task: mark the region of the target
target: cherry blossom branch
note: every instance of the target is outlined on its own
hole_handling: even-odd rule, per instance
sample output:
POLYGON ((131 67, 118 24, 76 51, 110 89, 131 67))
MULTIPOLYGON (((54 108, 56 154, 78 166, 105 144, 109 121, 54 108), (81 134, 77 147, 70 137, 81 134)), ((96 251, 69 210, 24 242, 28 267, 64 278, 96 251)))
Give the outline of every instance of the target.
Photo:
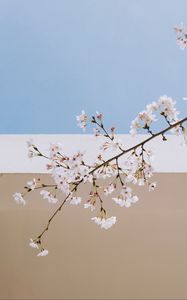
POLYGON ((116 158, 117 171, 117 175, 116 178, 119 179, 120 182, 123 187, 124 183, 121 177, 120 172, 121 169, 118 162, 118 158, 116 158))
MULTIPOLYGON (((169 126, 163 130, 162 130, 134 146, 131 147, 126 150, 124 150, 120 153, 114 156, 97 166, 92 170, 91 169, 90 174, 94 174, 94 172, 106 165, 107 165, 115 159, 118 167, 118 176, 122 185, 123 185, 123 182, 120 176, 119 171, 118 159, 122 156, 132 151, 134 151, 138 148, 141 147, 143 152, 143 146, 152 140, 159 136, 162 136, 167 132, 173 128, 179 125, 181 125, 185 122, 187 121, 187 117, 169 126)), ((70 196, 77 188, 83 181, 83 179, 76 183, 76 185, 66 197, 60 205, 53 214, 48 221, 47 225, 42 232, 37 238, 37 240, 41 240, 42 237, 45 232, 48 231, 50 225, 52 221, 57 214, 62 208, 65 204, 70 196)), ((97 194, 101 202, 101 206, 102 205, 102 201, 98 193, 97 194)))
MULTIPOLYGON (((72 193, 76 190, 77 186, 77 184, 66 197, 60 205, 52 215, 48 221, 47 225, 42 232, 37 238, 37 240, 41 240, 41 238, 46 231, 48 231, 50 224, 53 219, 62 208, 66 202, 68 198, 69 198, 71 194, 72 193)), ((81 180, 79 184, 82 182, 81 180)))
MULTIPOLYGON (((99 162, 92 165, 86 164, 83 158, 83 153, 79 152, 72 156, 68 156, 60 153, 61 147, 57 144, 50 145, 50 157, 43 154, 32 142, 28 143, 29 157, 39 156, 51 161, 51 165, 47 165, 47 169, 52 169, 53 178, 56 184, 52 185, 41 184, 40 179, 27 182, 26 193, 43 188, 52 188, 55 190, 60 190, 67 195, 51 216, 43 230, 35 240, 30 239, 30 246, 34 248, 41 248, 41 252, 37 256, 43 256, 48 254, 48 250, 44 249, 41 242, 43 235, 48 231, 52 221, 69 199, 71 204, 76 205, 81 202, 81 198, 73 195, 81 183, 90 182, 93 187, 90 192, 89 199, 84 207, 94 209, 97 199, 100 203, 100 212, 98 216, 91 219, 102 228, 109 229, 116 221, 116 217, 107 217, 107 213, 103 206, 103 201, 97 189, 101 187, 95 181, 100 178, 112 177, 119 181, 122 187, 120 195, 112 198, 115 202, 121 206, 129 207, 138 201, 138 197, 132 195, 132 189, 125 184, 129 182, 140 185, 148 184, 150 191, 154 190, 156 186, 155 182, 150 183, 149 179, 153 174, 153 169, 151 163, 151 151, 144 148, 144 145, 160 135, 163 140, 167 140, 164 134, 170 130, 174 129, 177 134, 182 133, 186 143, 186 130, 182 124, 187 121, 187 117, 181 120, 177 118, 178 113, 175 107, 176 102, 166 96, 161 96, 158 101, 147 105, 145 111, 139 113, 137 118, 131 123, 132 134, 139 129, 146 129, 151 136, 137 144, 127 149, 122 148, 120 143, 114 136, 114 127, 111 128, 111 136, 104 127, 101 114, 97 114, 97 117, 92 117, 91 122, 96 124, 105 134, 101 134, 99 129, 96 136, 102 136, 110 140, 105 142, 102 147, 104 151, 111 147, 115 150, 121 151, 119 153, 106 160, 100 155, 98 157, 99 162), (169 126, 163 130, 154 133, 150 130, 150 126, 156 119, 153 111, 161 110, 160 115, 164 116, 169 126), (119 158, 127 154, 131 153, 127 158, 125 168, 119 165, 119 158), (125 175, 125 180, 122 179, 122 175, 125 175)), ((39 193, 50 203, 55 204, 58 200, 55 195, 51 194, 48 190, 43 190, 39 193)), ((111 194, 116 188, 116 184, 113 180, 104 190, 105 195, 111 194)), ((24 194, 16 193, 13 195, 16 202, 25 205, 26 201, 23 198, 24 194)), ((80 123, 80 127, 85 129, 87 117, 85 113, 78 117, 80 123)))
MULTIPOLYGON (((143 146, 157 137, 161 136, 163 141, 167 140, 165 134, 170 130, 178 135, 182 135, 187 146, 187 130, 182 124, 187 121, 187 117, 179 121, 178 116, 179 112, 175 108, 176 101, 165 95, 159 97, 158 101, 152 103, 147 105, 145 110, 140 112, 131 124, 130 134, 135 135, 141 130, 146 130, 151 136, 131 147, 125 150, 120 141, 117 141, 114 135, 115 127, 112 127, 109 133, 103 123, 103 115, 96 111, 96 116, 92 116, 91 123, 95 124, 94 132, 96 137, 103 137, 107 139, 102 145, 101 150, 105 151, 109 148, 119 153, 105 160, 100 153, 97 157, 97 161, 92 165, 86 164, 83 158, 84 153, 78 152, 71 156, 61 154, 61 146, 58 144, 52 144, 50 148, 50 153, 49 157, 43 154, 32 142, 28 142, 28 154, 30 158, 36 156, 43 157, 50 161, 46 168, 52 170, 52 176, 55 183, 50 185, 42 184, 40 179, 27 182, 26 190, 25 194, 17 193, 13 195, 15 201, 19 204, 25 205, 26 201, 22 196, 35 190, 45 188, 48 190, 41 190, 40 193, 50 203, 57 204, 56 191, 58 190, 65 193, 66 197, 62 201, 56 210, 52 214, 43 230, 35 240, 30 239, 30 246, 41 250, 37 256, 47 256, 48 250, 43 248, 41 241, 44 234, 48 231, 51 224, 55 217, 61 210, 68 200, 71 205, 78 205, 81 201, 81 197, 77 197, 77 189, 83 183, 88 182, 92 184, 88 200, 84 205, 85 208, 95 209, 96 203, 100 203, 99 216, 91 218, 94 222, 102 228, 107 229, 117 222, 115 216, 109 217, 103 205, 103 200, 99 190, 104 188, 103 192, 106 196, 112 193, 117 187, 118 179, 122 189, 120 195, 111 199, 120 206, 127 208, 138 201, 138 197, 132 194, 132 189, 125 183, 131 183, 141 185, 148 184, 149 191, 153 191, 158 183, 150 182, 149 178, 153 175, 152 158, 152 151, 143 146), (153 132, 151 128, 152 123, 157 120, 155 112, 160 114, 164 118, 168 125, 168 127, 156 133, 153 132), (96 181, 100 178, 104 179, 108 177, 113 178, 107 186, 104 184, 100 186, 96 181), (119 163, 119 158, 128 154, 125 161, 119 163), (47 189, 54 189, 53 194, 47 189)), ((174 28, 177 36, 177 44, 184 50, 187 46, 187 32, 182 23, 181 25, 174 28)), ((85 131, 88 119, 83 109, 81 115, 77 116, 77 125, 85 131)))
POLYGON ((120 153, 114 156, 107 160, 103 163, 100 165, 99 165, 89 173, 92 174, 101 167, 109 163, 114 160, 118 159, 119 158, 125 154, 134 150, 134 151, 141 146, 145 145, 147 143, 153 139, 161 135, 163 136, 164 134, 173 128, 177 126, 182 124, 187 121, 187 117, 185 117, 185 118, 169 126, 165 129, 155 134, 141 142, 134 146, 133 146, 126 150, 124 150, 120 153))
MULTIPOLYGON (((97 113, 97 115, 95 119, 95 117, 93 115, 91 121, 94 125, 95 123, 98 127, 99 128, 104 132, 104 137, 109 138, 112 142, 114 139, 114 135, 115 127, 111 127, 111 136, 108 132, 104 126, 102 119, 102 114, 97 113), (97 118, 100 122, 100 124, 96 119, 97 118)), ((123 150, 122 148, 119 144, 118 147, 122 152, 123 150)))

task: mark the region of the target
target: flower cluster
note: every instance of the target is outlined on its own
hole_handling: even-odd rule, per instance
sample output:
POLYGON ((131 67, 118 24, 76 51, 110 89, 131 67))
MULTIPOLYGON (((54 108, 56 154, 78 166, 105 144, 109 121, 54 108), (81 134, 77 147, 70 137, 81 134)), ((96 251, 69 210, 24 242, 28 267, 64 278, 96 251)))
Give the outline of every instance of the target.
POLYGON ((184 50, 187 46, 187 33, 186 29, 183 25, 182 23, 178 26, 174 27, 175 33, 176 31, 177 39, 177 45, 181 48, 179 49, 184 50))
POLYGON ((171 122, 171 124, 178 121, 178 117, 179 113, 176 109, 175 107, 176 103, 176 101, 175 101, 170 97, 165 96, 161 96, 158 101, 158 103, 160 110, 160 114, 164 116, 169 123, 170 124, 171 122))
POLYGON ((137 117, 133 120, 131 124, 131 128, 130 132, 133 136, 134 135, 137 133, 137 130, 142 128, 145 129, 149 129, 149 128, 154 121, 156 121, 155 115, 154 115, 150 109, 148 109, 139 113, 137 117))
POLYGON ((37 147, 33 144, 33 140, 32 139, 28 141, 27 140, 28 153, 28 157, 31 158, 32 158, 36 156, 40 156, 40 153, 37 147))
POLYGON ((38 239, 39 240, 33 240, 31 237, 29 244, 30 247, 34 249, 40 249, 40 251, 37 255, 38 257, 43 256, 47 256, 49 252, 47 249, 42 248, 41 243, 42 242, 38 239))
POLYGON ((79 127, 83 129, 84 132, 87 125, 87 115, 86 115, 84 110, 82 110, 81 115, 79 115, 76 117, 77 121, 78 128, 79 127))
POLYGON ((72 197, 71 201, 70 199, 70 204, 72 205, 76 205, 80 204, 82 200, 81 197, 72 197))
POLYGON ((13 197, 16 203, 19 204, 25 205, 26 203, 27 202, 23 199, 23 195, 21 193, 17 193, 17 192, 13 194, 13 197))
POLYGON ((114 183, 110 183, 109 185, 104 188, 104 192, 105 196, 107 196, 115 191, 116 187, 116 184, 114 183))
POLYGON ((122 188, 120 195, 118 197, 114 197, 112 198, 114 202, 120 206, 120 207, 124 207, 129 208, 132 204, 137 202, 139 200, 137 196, 136 195, 132 195, 132 190, 131 188, 124 185, 122 188))
POLYGON ((58 201, 58 199, 54 196, 47 190, 42 190, 41 189, 40 194, 43 198, 44 199, 45 199, 49 202, 47 203, 56 204, 58 201))
POLYGON ((32 180, 27 182, 27 185, 28 189, 33 190, 36 188, 37 184, 37 181, 34 177, 32 180))
POLYGON ((97 199, 97 194, 98 193, 94 192, 91 191, 89 195, 88 199, 84 205, 84 208, 87 208, 85 209, 90 208, 92 212, 94 210, 95 210, 96 203, 97 199))
POLYGON ((93 217, 92 220, 98 225, 102 228, 104 229, 108 229, 112 227, 116 222, 116 218, 117 217, 113 216, 109 218, 102 217, 98 216, 100 217, 93 217))
POLYGON ((150 129, 151 126, 154 121, 157 121, 156 114, 154 113, 158 112, 161 116, 163 116, 169 125, 170 125, 178 121, 178 116, 179 112, 177 111, 175 107, 176 103, 172 98, 165 95, 159 97, 159 98, 156 103, 155 101, 145 107, 147 109, 139 113, 137 117, 132 121, 131 125, 130 134, 133 135, 137 134, 139 129, 146 129, 149 134, 153 135, 153 133, 150 129))
POLYGON ((152 165, 153 157, 154 159, 153 153, 150 149, 146 149, 143 147, 140 148, 142 149, 138 152, 137 150, 132 153, 128 158, 128 159, 124 161, 123 167, 123 171, 126 175, 125 182, 128 183, 130 182, 134 184, 138 184, 140 186, 144 185, 145 183, 149 183, 149 178, 153 176, 153 172, 154 170, 152 165))
POLYGON ((55 160, 58 159, 59 156, 62 149, 62 147, 60 143, 55 143, 57 144, 51 144, 50 151, 50 157, 53 162, 55 160))
POLYGON ((99 215, 96 217, 92 217, 91 220, 93 221, 103 229, 107 229, 106 230, 110 228, 115 224, 117 219, 116 218, 115 216, 109 217, 107 217, 107 215, 106 210, 101 207, 99 215))

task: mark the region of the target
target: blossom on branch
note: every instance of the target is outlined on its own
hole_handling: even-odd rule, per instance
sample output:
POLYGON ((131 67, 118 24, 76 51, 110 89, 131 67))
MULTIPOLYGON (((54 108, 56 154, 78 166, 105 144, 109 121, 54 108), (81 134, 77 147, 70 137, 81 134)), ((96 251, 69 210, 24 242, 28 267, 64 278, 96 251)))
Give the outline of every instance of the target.
POLYGON ((13 194, 13 197, 16 203, 19 204, 25 205, 26 203, 26 202, 23 198, 22 194, 21 193, 17 193, 17 192, 13 194))
POLYGON ((37 256, 39 257, 42 256, 47 256, 49 252, 47 249, 42 249, 40 253, 39 252, 37 256))
POLYGON ((113 190, 114 192, 116 188, 116 184, 111 183, 107 186, 106 187, 104 190, 105 197, 106 196, 107 196, 112 193, 113 193, 113 190))
POLYGON ((80 116, 79 114, 76 118, 77 122, 77 126, 81 128, 81 130, 82 128, 84 132, 87 125, 87 115, 86 115, 84 110, 83 109, 80 116))
POLYGON ((103 143, 100 149, 104 151, 108 150, 109 149, 113 151, 115 151, 119 150, 122 146, 121 140, 120 142, 119 140, 117 141, 113 139, 112 141, 108 141, 104 142, 104 145, 103 143))
POLYGON ((130 134, 134 136, 135 135, 137 134, 140 129, 145 129, 149 134, 154 135, 150 128, 153 123, 153 122, 157 121, 156 115, 155 113, 157 112, 162 116, 164 117, 166 121, 169 125, 174 123, 178 121, 178 117, 179 113, 176 109, 175 107, 176 103, 172 98, 165 95, 161 96, 160 96, 158 100, 151 103, 146 106, 146 110, 143 111, 139 113, 137 117, 132 121, 130 129, 130 134))
POLYGON ((84 205, 84 209, 85 207, 86 209, 89 208, 91 209, 91 211, 95 210, 96 201, 97 199, 97 195, 96 193, 91 191, 89 195, 89 199, 87 201, 84 205))
POLYGON ((90 219, 92 220, 103 229, 107 229, 106 230, 110 228, 115 224, 117 219, 116 218, 115 216, 109 217, 111 218, 102 217, 98 216, 100 217, 94 217, 90 219))
POLYGON ((121 191, 119 196, 118 197, 114 197, 112 198, 115 203, 122 207, 125 206, 126 208, 130 207, 133 203, 135 203, 139 200, 137 196, 132 195, 132 189, 130 187, 124 186, 123 187, 121 191))
POLYGON ((36 188, 37 182, 35 178, 33 178, 33 180, 27 182, 27 187, 32 190, 34 190, 36 188))
POLYGON ((60 143, 55 143, 57 144, 51 144, 50 149, 50 156, 51 160, 59 159, 58 158, 62 149, 62 147, 60 143))
POLYGON ((33 144, 33 140, 31 138, 28 142, 27 140, 28 155, 29 158, 32 158, 36 156, 40 156, 40 154, 38 148, 33 144))
POLYGON ((179 113, 176 109, 175 107, 176 103, 171 97, 168 97, 165 95, 159 98, 158 102, 160 110, 161 111, 160 114, 165 116, 170 123, 178 121, 178 117, 177 117, 179 113))
POLYGON ((187 46, 187 33, 186 29, 182 23, 179 25, 174 27, 175 33, 176 31, 177 39, 177 45, 181 48, 179 49, 184 50, 187 46))
POLYGON ((70 202, 71 205, 76 205, 80 204, 82 200, 81 197, 73 197, 71 201, 70 202))
POLYGON ((41 190, 40 193, 40 195, 44 198, 42 199, 47 199, 48 201, 48 203, 55 204, 58 202, 58 199, 52 195, 49 191, 45 190, 41 190))
POLYGON ((92 204, 90 203, 92 202, 88 202, 84 204, 84 208, 90 208, 92 212, 94 209, 95 211, 95 206, 92 204))
POLYGON ((154 191, 157 185, 157 183, 155 182, 151 182, 153 183, 149 183, 149 191, 154 191))
POLYGON ((29 244, 31 248, 34 248, 39 249, 38 243, 36 243, 31 237, 30 242, 29 244))

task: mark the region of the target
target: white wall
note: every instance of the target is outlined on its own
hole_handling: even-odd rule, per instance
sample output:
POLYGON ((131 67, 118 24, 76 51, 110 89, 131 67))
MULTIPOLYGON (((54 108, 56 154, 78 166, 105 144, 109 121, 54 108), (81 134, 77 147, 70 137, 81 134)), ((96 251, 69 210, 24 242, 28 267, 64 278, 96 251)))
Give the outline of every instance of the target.
MULTIPOLYGON (((0 173, 47 173, 45 166, 47 160, 37 157, 32 159, 28 159, 26 142, 32 137, 34 142, 43 152, 47 154, 49 149, 50 143, 60 142, 63 146, 64 152, 68 154, 76 152, 78 150, 86 150, 85 156, 88 162, 92 162, 99 151, 100 153, 99 147, 101 140, 100 141, 91 135, 72 135, 68 134, 66 135, 0 135, 0 173)), ((156 172, 187 172, 187 147, 181 145, 181 139, 176 136, 169 135, 166 142, 163 142, 160 137, 157 138, 151 141, 147 146, 154 150, 155 154, 154 166, 156 172)), ((146 135, 139 135, 134 138, 128 135, 118 135, 118 137, 124 144, 126 149, 149 136, 146 135)), ((110 152, 107 156, 112 156, 115 152, 110 152)))

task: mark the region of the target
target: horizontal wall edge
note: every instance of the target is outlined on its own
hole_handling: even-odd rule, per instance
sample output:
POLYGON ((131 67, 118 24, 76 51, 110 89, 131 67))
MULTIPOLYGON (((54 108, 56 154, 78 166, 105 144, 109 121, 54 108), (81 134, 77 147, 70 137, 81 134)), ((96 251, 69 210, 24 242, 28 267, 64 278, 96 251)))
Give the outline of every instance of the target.
MULTIPOLYGON (((63 153, 69 155, 74 153, 79 150, 85 151, 85 158, 88 163, 90 163, 94 161, 98 153, 101 153, 100 147, 104 138, 97 138, 92 135, 82 134, 63 134, 61 135, 35 134, 33 135, 0 135, 0 173, 49 173, 46 169, 46 164, 47 160, 37 157, 30 159, 28 158, 27 141, 31 139, 43 153, 48 154, 50 145, 54 143, 61 143, 63 153)), ((156 172, 179 172, 183 173, 187 172, 187 147, 181 145, 182 141, 181 137, 171 135, 167 135, 167 141, 163 141, 161 137, 158 137, 146 144, 146 147, 152 149, 155 155, 153 165, 156 172)), ((135 137, 128 135, 120 134, 115 137, 120 140, 126 149, 140 142, 149 137, 148 135, 138 135, 135 137)), ((107 151, 105 155, 106 159, 112 156, 116 153, 112 151, 107 151)))

